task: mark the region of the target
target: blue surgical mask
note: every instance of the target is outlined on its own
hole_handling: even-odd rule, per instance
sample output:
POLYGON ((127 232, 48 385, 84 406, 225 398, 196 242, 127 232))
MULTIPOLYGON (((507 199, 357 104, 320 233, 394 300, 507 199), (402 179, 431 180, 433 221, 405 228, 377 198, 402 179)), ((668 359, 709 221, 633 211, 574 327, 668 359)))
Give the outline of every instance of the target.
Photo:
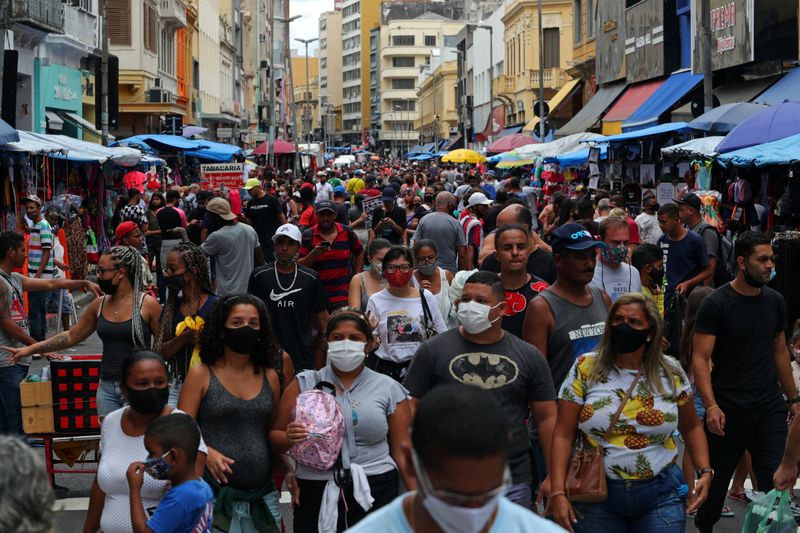
POLYGON ((167 480, 172 466, 166 459, 166 457, 170 452, 169 450, 159 457, 146 459, 144 463, 145 467, 144 468, 147 473, 156 480, 167 480))

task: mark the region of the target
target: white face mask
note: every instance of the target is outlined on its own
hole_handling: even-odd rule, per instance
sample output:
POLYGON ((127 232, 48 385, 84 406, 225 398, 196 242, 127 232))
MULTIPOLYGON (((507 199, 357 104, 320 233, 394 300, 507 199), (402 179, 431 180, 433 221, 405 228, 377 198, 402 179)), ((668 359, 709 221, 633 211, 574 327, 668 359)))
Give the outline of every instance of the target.
POLYGON ((478 334, 489 329, 493 323, 500 319, 501 315, 494 320, 489 319, 490 310, 499 306, 502 302, 492 307, 473 301, 468 302, 461 302, 458 306, 458 317, 459 321, 467 333, 473 334, 478 334))
POLYGON ((362 364, 365 358, 365 351, 366 343, 357 341, 347 340, 333 341, 328 344, 327 358, 329 363, 337 369, 343 372, 349 372, 355 370, 358 366, 362 364))

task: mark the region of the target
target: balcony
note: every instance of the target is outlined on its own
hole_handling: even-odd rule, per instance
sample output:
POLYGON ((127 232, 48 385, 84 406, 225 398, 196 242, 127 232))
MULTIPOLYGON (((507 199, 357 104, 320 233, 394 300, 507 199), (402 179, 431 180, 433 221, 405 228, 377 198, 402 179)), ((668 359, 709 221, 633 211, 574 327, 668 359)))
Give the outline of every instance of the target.
POLYGON ((495 94, 512 94, 515 90, 515 80, 514 76, 506 75, 501 75, 493 80, 493 90, 495 94))
POLYGON ((182 0, 159 0, 159 16, 162 22, 168 25, 175 27, 176 29, 186 27, 187 23, 186 16, 186 8, 182 0))
POLYGON ((406 131, 388 131, 381 129, 379 136, 380 140, 395 141, 417 141, 419 138, 419 134, 416 130, 406 131))
POLYGON ((172 75, 160 69, 159 70, 159 80, 158 87, 165 91, 170 93, 177 98, 178 95, 178 83, 176 78, 172 75))
POLYGON ((54 33, 59 34, 63 33, 64 25, 63 5, 60 0, 12 0, 11 11, 9 18, 9 22, 22 24, 49 33, 54 33))
MULTIPOLYGON (((556 89, 560 89, 566 81, 566 72, 559 68, 543 69, 543 85, 545 88, 556 89)), ((535 88, 539 87, 540 81, 539 70, 530 70, 530 84, 531 88, 535 88)))
POLYGON ((64 22, 63 34, 91 49, 96 48, 100 46, 98 34, 99 28, 98 17, 81 9, 68 4, 63 4, 64 22))

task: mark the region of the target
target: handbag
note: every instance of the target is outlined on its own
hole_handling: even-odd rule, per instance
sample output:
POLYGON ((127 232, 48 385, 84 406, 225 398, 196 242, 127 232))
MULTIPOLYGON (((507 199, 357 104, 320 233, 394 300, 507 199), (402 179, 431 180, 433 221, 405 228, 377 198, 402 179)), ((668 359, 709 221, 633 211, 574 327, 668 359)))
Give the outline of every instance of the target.
POLYGON ((420 293, 421 303, 423 310, 423 322, 425 330, 427 340, 439 334, 433 325, 433 318, 427 301, 424 294, 424 290, 420 288, 420 293))
MULTIPOLYGON (((582 442, 576 448, 571 459, 566 478, 565 491, 569 500, 574 502, 595 503, 604 501, 607 497, 607 487, 603 451, 600 445, 587 450, 586 439, 582 436, 582 442)), ((610 433, 616 424, 642 373, 641 368, 634 378, 611 421, 608 428, 603 437, 607 442, 610 433)))

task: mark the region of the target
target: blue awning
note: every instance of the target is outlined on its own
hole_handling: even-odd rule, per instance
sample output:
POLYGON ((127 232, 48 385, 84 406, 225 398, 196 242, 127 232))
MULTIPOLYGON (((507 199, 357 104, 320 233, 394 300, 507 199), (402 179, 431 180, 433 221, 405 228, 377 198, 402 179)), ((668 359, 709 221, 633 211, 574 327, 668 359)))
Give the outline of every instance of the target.
POLYGON ((422 148, 420 144, 416 145, 408 151, 405 155, 406 158, 411 157, 418 155, 422 152, 422 148))
POLYGON ((753 103, 759 103, 769 105, 777 105, 785 101, 800 101, 800 68, 794 68, 768 89, 757 97, 753 99, 753 103))
POLYGON ((631 141, 635 141, 650 137, 666 134, 683 132, 689 130, 688 124, 684 122, 676 122, 657 125, 647 128, 610 136, 586 140, 583 142, 602 143, 623 143, 631 141))
POLYGON ((157 134, 147 134, 130 137, 116 142, 110 146, 115 146, 119 145, 126 146, 135 146, 140 147, 148 151, 152 148, 160 150, 164 149, 181 151, 190 150, 198 150, 206 147, 211 144, 207 141, 203 141, 187 139, 180 136, 157 134))
POLYGON ((684 71, 670 76, 622 125, 623 132, 633 131, 643 129, 657 124, 660 116, 674 107, 689 93, 694 90, 703 79, 703 75, 695 75, 688 71, 684 71))
POLYGON ((202 141, 208 147, 197 150, 189 150, 184 152, 184 155, 221 162, 230 162, 234 157, 242 152, 241 148, 233 145, 208 141, 202 141))
POLYGON ((524 126, 524 123, 523 125, 515 126, 507 128, 501 131, 499 135, 498 134, 498 139, 501 138, 506 137, 506 136, 521 132, 524 126))
POLYGON ((0 118, 0 144, 5 144, 13 142, 20 142, 20 137, 16 129, 12 127, 7 123, 0 118))
MULTIPOLYGON (((580 150, 545 158, 545 163, 558 163, 561 168, 580 166, 588 163, 590 148, 585 148, 580 150)), ((607 160, 607 152, 608 148, 605 144, 600 147, 600 160, 607 160)))
POLYGON ((752 166, 760 167, 797 164, 800 160, 800 134, 786 138, 718 155, 715 160, 723 166, 748 167, 752 166))
POLYGON ((423 145, 421 151, 424 153, 432 152, 435 148, 436 147, 436 143, 427 143, 423 145))

